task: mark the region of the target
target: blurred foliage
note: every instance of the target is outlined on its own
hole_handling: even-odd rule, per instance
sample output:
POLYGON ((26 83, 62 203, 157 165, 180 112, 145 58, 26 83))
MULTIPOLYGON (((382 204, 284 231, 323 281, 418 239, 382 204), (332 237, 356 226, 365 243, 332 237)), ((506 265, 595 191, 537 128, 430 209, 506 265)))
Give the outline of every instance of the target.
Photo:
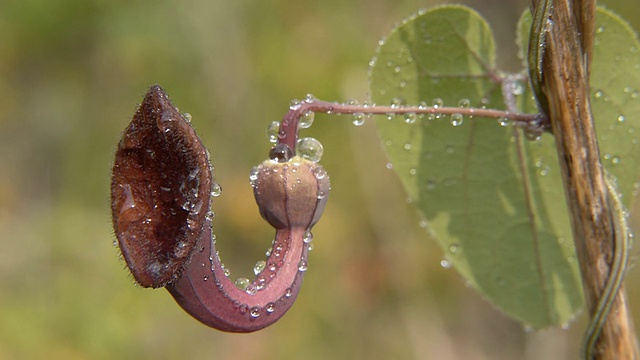
MULTIPOLYGON (((324 216, 315 229, 315 247, 301 295, 289 313, 275 326, 251 335, 226 334, 202 326, 183 312, 164 291, 135 288, 113 244, 109 205, 109 175, 115 145, 149 84, 160 83, 180 108, 193 114, 193 122, 211 152, 217 178, 225 190, 215 205, 215 224, 221 254, 234 276, 248 276, 255 261, 262 258, 273 234, 254 206, 247 173, 266 156, 269 146, 264 133, 267 124, 282 117, 291 99, 311 93, 325 100, 366 99, 367 66, 379 39, 397 22, 433 2, 377 0, 337 1, 137 1, 9 0, 0 3, 0 232, 0 359, 139 359, 144 358, 289 359, 418 358, 467 359, 574 358, 583 320, 570 329, 530 333, 489 306, 454 273, 439 266, 443 254, 417 224, 417 216, 406 206, 400 182, 387 169, 371 122, 356 130, 347 118, 320 116, 305 135, 317 137, 326 146, 323 164, 332 176, 333 191, 324 216)), ((502 68, 517 69, 515 23, 528 1, 465 1, 488 19, 496 32, 502 68)), ((640 28, 640 17, 632 0, 610 0, 603 3, 628 18, 636 29, 640 28)), ((640 297, 637 271, 631 271, 630 292, 631 299, 640 297)))

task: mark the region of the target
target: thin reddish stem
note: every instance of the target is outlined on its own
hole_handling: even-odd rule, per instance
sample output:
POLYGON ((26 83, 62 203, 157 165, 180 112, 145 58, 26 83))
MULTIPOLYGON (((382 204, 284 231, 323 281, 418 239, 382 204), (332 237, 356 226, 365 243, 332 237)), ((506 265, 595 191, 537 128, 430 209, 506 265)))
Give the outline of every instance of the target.
POLYGON ((396 115, 408 114, 412 113, 418 115, 452 115, 457 114, 468 117, 507 119, 511 121, 517 126, 521 126, 530 129, 538 129, 537 132, 541 132, 546 128, 543 117, 539 114, 524 114, 501 110, 476 108, 458 107, 418 106, 388 106, 344 104, 317 100, 309 97, 304 101, 292 105, 281 121, 277 143, 286 145, 295 153, 295 146, 297 141, 298 125, 301 116, 307 112, 317 112, 331 114, 335 114, 396 115))

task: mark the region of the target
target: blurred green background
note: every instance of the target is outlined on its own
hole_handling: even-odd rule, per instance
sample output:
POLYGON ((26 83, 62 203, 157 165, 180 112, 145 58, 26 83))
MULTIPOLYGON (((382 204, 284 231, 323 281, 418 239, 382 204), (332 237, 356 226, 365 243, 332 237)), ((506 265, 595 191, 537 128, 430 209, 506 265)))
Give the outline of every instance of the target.
MULTIPOLYGON (((267 123, 282 118, 291 99, 310 93, 325 100, 367 99, 367 65, 380 38, 405 16, 440 2, 379 0, 271 1, 248 1, 0 0, 0 285, 0 359, 467 359, 575 359, 585 316, 568 328, 531 332, 501 314, 468 287, 454 271, 439 266, 443 253, 419 226, 395 175, 386 168, 372 122, 356 129, 347 117, 316 116, 315 125, 302 134, 318 138, 326 147, 322 163, 332 176, 331 200, 314 232, 315 246, 303 289, 294 308, 274 326, 250 335, 225 334, 199 324, 180 309, 166 291, 136 288, 113 242, 109 205, 110 170, 116 142, 149 85, 159 83, 167 90, 177 106, 193 115, 193 123, 212 155, 216 176, 225 191, 214 205, 216 230, 221 256, 234 277, 250 277, 254 262, 263 258, 274 232, 260 219, 248 179, 249 169, 266 158, 269 146, 265 133, 267 123)), ((487 18, 495 30, 502 69, 515 71, 519 66, 514 43, 515 23, 529 1, 480 0, 465 2, 487 18)), ((611 0, 602 2, 628 19, 637 30, 640 26, 636 0, 611 0)), ((636 268, 628 276, 629 297, 637 324, 640 320, 640 278, 636 268)))

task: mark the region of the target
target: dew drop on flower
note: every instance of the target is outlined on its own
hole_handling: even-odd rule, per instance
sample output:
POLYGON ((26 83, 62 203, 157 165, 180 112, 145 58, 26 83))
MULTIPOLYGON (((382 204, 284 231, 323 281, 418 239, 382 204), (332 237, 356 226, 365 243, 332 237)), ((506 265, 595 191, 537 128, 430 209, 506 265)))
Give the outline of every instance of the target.
POLYGON ((253 269, 255 275, 257 275, 261 273, 265 268, 266 266, 266 262, 263 260, 259 260, 261 261, 257 261, 253 269))
POLYGON ((256 306, 251 308, 250 315, 252 318, 256 318, 260 316, 260 308, 256 306))
POLYGON ((222 188, 219 184, 214 182, 212 185, 211 192, 211 196, 215 197, 219 197, 220 196, 222 192, 222 188))
POLYGON ((297 151, 299 155, 303 158, 313 162, 318 162, 321 160, 323 153, 323 147, 321 143, 317 139, 309 137, 298 139, 297 147, 297 151))
POLYGON ((235 286, 241 290, 246 290, 246 289, 250 283, 250 280, 246 278, 239 278, 235 280, 235 286))
POLYGON ((303 259, 302 258, 298 264, 298 270, 302 272, 306 271, 308 269, 308 265, 306 260, 303 259))
POLYGON ((275 304, 272 302, 270 302, 266 305, 265 310, 268 314, 269 312, 269 314, 274 312, 275 310, 275 304))
POLYGON ((303 238, 303 242, 309 244, 307 243, 311 243, 313 240, 313 233, 312 235, 311 231, 306 231, 304 234, 303 238))

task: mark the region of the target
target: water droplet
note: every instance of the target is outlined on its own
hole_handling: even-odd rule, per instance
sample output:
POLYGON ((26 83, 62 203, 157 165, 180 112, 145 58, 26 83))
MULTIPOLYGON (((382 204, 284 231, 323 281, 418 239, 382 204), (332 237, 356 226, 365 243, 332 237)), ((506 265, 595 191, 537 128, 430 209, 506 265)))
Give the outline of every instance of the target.
POLYGON ((450 267, 452 266, 451 262, 446 259, 442 259, 440 263, 441 267, 442 267, 446 269, 452 268, 450 267))
POLYGON ((410 150, 412 146, 411 143, 405 143, 403 147, 406 150, 410 150))
POLYGON ((269 302, 265 307, 265 311, 270 314, 271 312, 272 314, 275 310, 275 304, 273 302, 269 302))
POLYGON ((186 112, 182 114, 183 118, 188 122, 190 123, 192 119, 192 115, 190 113, 186 112))
POLYGON ((314 244, 309 244, 307 248, 309 252, 313 250, 314 248, 314 244))
POLYGON ((259 168, 254 166, 251 170, 249 177, 250 182, 252 186, 255 186, 255 184, 258 178, 259 172, 259 168))
POLYGON ((459 101, 458 106, 462 108, 469 108, 470 106, 470 100, 466 98, 464 98, 459 101))
POLYGON ((402 100, 398 98, 393 98, 390 104, 390 105, 392 108, 397 109, 401 107, 402 107, 402 100))
POLYGON ((404 115, 405 123, 410 124, 412 124, 416 122, 417 117, 416 113, 411 112, 404 115))
POLYGON ((260 315, 260 308, 256 306, 251 308, 250 315, 253 318, 258 318, 260 315))
POLYGON ((417 172, 416 168, 412 168, 409 170, 409 174, 412 176, 414 176, 418 173, 417 172))
POLYGON ((229 269, 225 268, 223 268, 223 272, 226 277, 229 277, 231 273, 229 269))
POLYGON ((306 260, 302 259, 301 259, 298 264, 298 270, 302 272, 305 272, 308 268, 308 264, 306 260))
POLYGON ((525 87, 522 82, 518 81, 515 81, 512 86, 511 92, 513 93, 511 94, 518 96, 523 94, 525 90, 525 87))
POLYGON ((250 283, 250 280, 246 278, 237 278, 234 283, 237 288, 244 291, 246 290, 250 283))
POLYGON ((599 26, 598 28, 597 26, 596 33, 597 34, 599 34, 604 32, 605 28, 604 26, 599 26))
POLYGON ((508 118, 504 117, 501 117, 497 119, 499 125, 503 127, 505 127, 509 125, 509 121, 508 118))
POLYGON ((313 124, 314 118, 315 115, 313 111, 305 111, 300 117, 298 124, 298 128, 304 129, 308 128, 313 124))
POLYGON ((460 249, 460 248, 459 244, 455 243, 449 246, 449 252, 452 254, 456 254, 460 249))
POLYGON ((257 291, 257 287, 253 284, 250 283, 247 287, 246 286, 245 292, 250 295, 255 295, 257 291))
POLYGON ((432 103, 432 107, 436 109, 439 108, 441 108, 443 105, 443 100, 440 98, 435 98, 432 103))
POLYGON ((307 230, 304 234, 303 237, 303 242, 309 244, 307 243, 311 243, 313 240, 313 236, 312 232, 307 230))
POLYGON ((365 122, 365 114, 360 112, 359 112, 352 114, 352 123, 356 126, 362 126, 365 122))
POLYGON ((604 92, 601 90, 596 90, 594 94, 595 99, 600 99, 604 96, 604 92))
POLYGON ((298 140, 297 146, 297 150, 300 156, 303 158, 313 162, 318 162, 321 160, 323 153, 323 146, 316 138, 307 137, 298 140))
POLYGON ((290 110, 296 110, 301 106, 302 102, 299 100, 295 99, 291 101, 289 107, 290 110))
POLYGON ((462 125, 464 119, 462 114, 457 114, 457 113, 451 115, 451 123, 452 125, 457 127, 462 125))
POLYGON ((619 123, 623 123, 625 120, 625 116, 621 114, 621 116, 620 114, 617 118, 617 120, 619 123))
POLYGON ((268 139, 270 143, 276 143, 278 139, 278 135, 280 124, 278 121, 272 121, 268 126, 266 130, 266 134, 268 139))
POLYGON ((263 260, 259 260, 261 261, 257 261, 253 269, 255 275, 257 275, 261 273, 265 268, 266 266, 266 262, 263 260))
POLYGON ((541 134, 540 132, 532 131, 525 131, 525 136, 528 140, 533 141, 537 141, 541 139, 541 134))
POLYGON ((390 170, 393 169, 393 164, 389 162, 386 164, 386 168, 390 170))
POLYGON ((327 175, 327 173, 322 166, 318 166, 312 170, 313 173, 316 178, 316 179, 320 180, 324 179, 327 175))
POLYGON ((304 101, 308 103, 310 103, 316 100, 315 96, 311 94, 307 94, 304 101))
POLYGON ((205 275, 203 278, 203 281, 207 281, 209 278, 210 277, 205 275))
POLYGON ((219 184, 214 182, 212 185, 211 192, 211 196, 215 197, 219 197, 220 196, 222 192, 222 188, 219 184))
POLYGON ((285 298, 290 298, 293 294, 293 292, 291 288, 287 288, 285 292, 285 298))
POLYGON ((616 165, 620 163, 620 159, 621 160, 619 156, 613 156, 611 159, 612 164, 616 165))

